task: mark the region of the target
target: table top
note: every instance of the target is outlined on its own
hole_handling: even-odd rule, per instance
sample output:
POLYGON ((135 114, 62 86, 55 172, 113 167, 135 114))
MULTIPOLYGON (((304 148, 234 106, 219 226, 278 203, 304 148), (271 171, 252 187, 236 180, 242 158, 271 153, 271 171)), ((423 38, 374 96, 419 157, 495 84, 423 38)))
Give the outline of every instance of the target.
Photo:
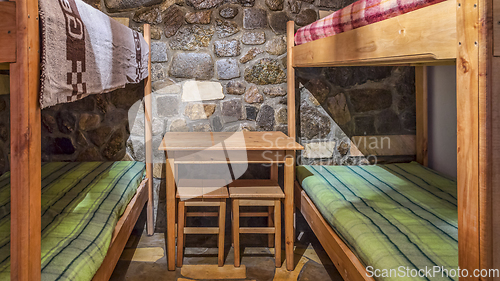
POLYGON ((261 132, 254 132, 245 131, 241 132, 167 132, 164 137, 158 149, 163 150, 177 151, 186 150, 302 150, 304 147, 297 143, 294 138, 289 137, 282 132, 271 131, 261 132))

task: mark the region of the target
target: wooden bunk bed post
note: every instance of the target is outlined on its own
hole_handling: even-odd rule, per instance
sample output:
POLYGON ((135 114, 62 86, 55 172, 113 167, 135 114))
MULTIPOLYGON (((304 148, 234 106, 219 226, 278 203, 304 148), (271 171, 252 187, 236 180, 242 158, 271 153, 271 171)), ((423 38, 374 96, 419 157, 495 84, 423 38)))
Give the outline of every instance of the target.
POLYGON ((416 155, 417 162, 424 166, 428 166, 428 103, 427 66, 416 66, 415 71, 416 102, 416 155))
POLYGON ((40 62, 39 43, 38 0, 16 0, 17 35, 16 62, 10 65, 10 73, 11 157, 11 280, 15 281, 22 280, 36 281, 41 279, 41 124, 41 113, 38 99, 40 62))
POLYGON ((145 147, 146 153, 145 152, 146 163, 146 176, 148 179, 147 188, 148 192, 147 213, 147 235, 154 235, 153 208, 153 170, 152 147, 152 110, 151 87, 151 42, 150 25, 145 23, 143 28, 145 41, 148 43, 149 48, 148 71, 149 75, 144 82, 144 102, 145 124, 145 147))

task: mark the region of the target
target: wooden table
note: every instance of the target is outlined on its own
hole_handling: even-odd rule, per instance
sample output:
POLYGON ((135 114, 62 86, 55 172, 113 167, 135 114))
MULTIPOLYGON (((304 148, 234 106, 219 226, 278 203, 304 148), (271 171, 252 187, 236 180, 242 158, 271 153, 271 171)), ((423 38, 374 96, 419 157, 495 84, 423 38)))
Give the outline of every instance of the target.
POLYGON ((294 246, 294 183, 295 151, 304 149, 301 145, 295 142, 294 138, 291 138, 280 132, 173 132, 167 132, 158 150, 165 150, 166 162, 166 201, 167 231, 167 261, 169 270, 175 270, 175 230, 176 208, 174 168, 179 164, 199 164, 256 163, 271 165, 271 179, 278 180, 278 164, 284 163, 284 191, 285 195, 284 204, 286 266, 288 270, 293 270, 294 266, 293 252, 294 246), (220 158, 221 151, 225 151, 225 155, 245 155, 241 157, 220 158))

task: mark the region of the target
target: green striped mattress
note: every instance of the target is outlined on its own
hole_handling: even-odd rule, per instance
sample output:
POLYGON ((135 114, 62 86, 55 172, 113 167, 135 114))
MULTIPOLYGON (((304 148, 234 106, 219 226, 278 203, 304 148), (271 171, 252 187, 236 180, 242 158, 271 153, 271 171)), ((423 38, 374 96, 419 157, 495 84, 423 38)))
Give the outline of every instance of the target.
MULTIPOLYGON (((42 216, 41 221, 42 233, 41 254, 42 280, 91 280, 103 261, 112 238, 112 234, 117 222, 135 193, 144 176, 145 163, 121 161, 123 162, 87 162, 79 163, 59 162, 47 163, 42 166, 42 216)), ((10 173, 0 176, 0 280, 10 280, 10 173)))
POLYGON ((458 242, 457 189, 455 181, 417 163, 413 163, 369 166, 297 166, 297 177, 303 188, 325 219, 353 251, 365 266, 370 266, 371 273, 376 269, 385 270, 393 276, 375 278, 381 280, 458 280, 458 276, 454 278, 441 273, 432 277, 400 278, 404 275, 398 271, 404 269, 406 275, 410 269, 423 270, 438 266, 447 269, 458 269, 458 242))

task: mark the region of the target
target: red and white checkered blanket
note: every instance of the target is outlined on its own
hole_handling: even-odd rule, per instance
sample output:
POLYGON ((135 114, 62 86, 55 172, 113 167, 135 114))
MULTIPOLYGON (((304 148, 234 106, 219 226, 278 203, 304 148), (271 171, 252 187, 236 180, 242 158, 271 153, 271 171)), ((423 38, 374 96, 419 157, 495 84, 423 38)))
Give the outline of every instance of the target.
POLYGON ((302 44, 357 28, 387 19, 425 7, 434 4, 445 1, 446 0, 360 0, 342 9, 335 12, 330 15, 311 24, 300 28, 295 35, 295 41, 296 45, 302 44))

